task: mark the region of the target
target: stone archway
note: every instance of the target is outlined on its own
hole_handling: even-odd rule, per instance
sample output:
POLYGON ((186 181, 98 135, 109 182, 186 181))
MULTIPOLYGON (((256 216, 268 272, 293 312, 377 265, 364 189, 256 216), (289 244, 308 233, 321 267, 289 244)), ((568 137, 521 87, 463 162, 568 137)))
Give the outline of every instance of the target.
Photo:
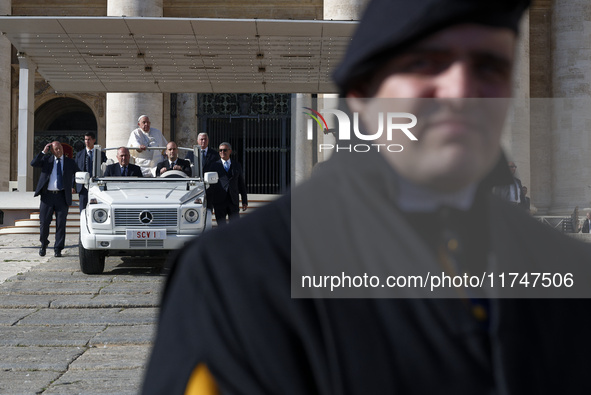
MULTIPOLYGON (((70 97, 58 97, 47 101, 43 104, 35 111, 34 136, 34 153, 35 155, 42 150, 47 143, 57 140, 61 142, 64 146, 64 153, 69 156, 75 156, 76 152, 84 148, 84 134, 89 131, 94 132, 97 136, 97 121, 91 108, 81 101, 70 97)), ((35 186, 38 180, 40 169, 35 168, 33 177, 35 186)))

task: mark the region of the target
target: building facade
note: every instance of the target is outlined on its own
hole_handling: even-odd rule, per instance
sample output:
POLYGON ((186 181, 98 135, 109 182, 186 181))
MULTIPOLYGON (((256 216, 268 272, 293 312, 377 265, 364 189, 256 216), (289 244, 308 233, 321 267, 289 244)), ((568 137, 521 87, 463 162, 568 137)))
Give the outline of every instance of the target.
MULTIPOLYGON (((18 186, 19 145, 32 145, 37 148, 54 139, 68 143, 74 151, 80 148, 85 130, 96 130, 100 145, 123 145, 141 113, 150 115, 153 127, 161 129, 166 137, 186 146, 194 145, 198 131, 209 131, 214 144, 229 138, 237 147, 239 158, 252 173, 246 176, 252 181, 250 188, 262 193, 283 193, 289 185, 307 177, 316 161, 324 160, 308 142, 296 139, 294 131, 301 129, 304 122, 292 109, 295 103, 308 103, 312 95, 295 92, 288 94, 204 94, 199 92, 162 94, 124 93, 55 93, 49 84, 37 75, 34 86, 34 132, 27 142, 19 141, 19 84, 22 67, 16 51, 5 38, 0 37, 0 120, 0 138, 7 143, 0 146, 0 191, 7 191, 18 186), (261 170, 271 167, 272 174, 261 170)), ((588 107, 591 103, 591 56, 588 44, 591 38, 586 15, 591 15, 591 3, 581 0, 535 0, 528 16, 522 23, 522 37, 518 51, 519 59, 515 75, 516 101, 503 141, 508 157, 516 163, 518 175, 528 187, 532 203, 540 214, 568 214, 577 206, 583 209, 591 207, 591 166, 591 139, 587 130, 591 125, 588 107)), ((295 20, 354 20, 359 18, 365 0, 258 1, 122 0, 85 0, 74 2, 63 0, 4 0, 0 5, 0 14, 16 16, 142 16, 176 18, 278 19, 295 20)), ((27 190, 32 190, 35 174, 27 179, 27 190)))

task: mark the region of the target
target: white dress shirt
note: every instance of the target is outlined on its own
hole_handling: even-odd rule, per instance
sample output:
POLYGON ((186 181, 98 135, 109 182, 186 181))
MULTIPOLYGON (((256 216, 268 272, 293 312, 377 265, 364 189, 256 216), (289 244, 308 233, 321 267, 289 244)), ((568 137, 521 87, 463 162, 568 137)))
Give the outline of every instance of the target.
MULTIPOLYGON (((52 172, 50 176, 49 181, 47 188, 47 189, 51 191, 55 191, 59 190, 57 184, 57 159, 54 155, 54 163, 52 172)), ((60 159, 60 163, 62 170, 62 179, 63 177, 63 165, 64 161, 63 155, 60 159)))

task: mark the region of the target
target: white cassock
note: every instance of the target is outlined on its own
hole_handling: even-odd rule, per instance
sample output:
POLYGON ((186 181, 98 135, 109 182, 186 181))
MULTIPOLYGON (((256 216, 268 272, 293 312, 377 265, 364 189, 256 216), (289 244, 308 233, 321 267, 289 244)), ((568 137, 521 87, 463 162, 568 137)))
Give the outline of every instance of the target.
MULTIPOLYGON (((132 131, 127 144, 128 147, 137 147, 144 145, 147 147, 166 147, 167 141, 158 129, 150 128, 150 132, 146 133, 140 128, 137 128, 132 131)), ((157 164, 166 158, 162 155, 160 150, 147 150, 142 152, 138 152, 135 150, 130 150, 130 154, 135 158, 135 164, 141 167, 144 177, 155 177, 155 172, 157 164)))

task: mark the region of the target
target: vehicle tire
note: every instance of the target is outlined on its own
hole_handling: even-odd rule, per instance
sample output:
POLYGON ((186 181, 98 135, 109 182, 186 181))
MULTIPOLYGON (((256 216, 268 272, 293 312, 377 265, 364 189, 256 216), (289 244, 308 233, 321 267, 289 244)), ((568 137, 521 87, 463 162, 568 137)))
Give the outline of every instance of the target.
POLYGON ((79 244, 79 253, 80 267, 81 271, 85 274, 99 274, 103 273, 104 269, 105 261, 105 255, 102 251, 92 250, 88 250, 84 248, 80 239, 79 244))

